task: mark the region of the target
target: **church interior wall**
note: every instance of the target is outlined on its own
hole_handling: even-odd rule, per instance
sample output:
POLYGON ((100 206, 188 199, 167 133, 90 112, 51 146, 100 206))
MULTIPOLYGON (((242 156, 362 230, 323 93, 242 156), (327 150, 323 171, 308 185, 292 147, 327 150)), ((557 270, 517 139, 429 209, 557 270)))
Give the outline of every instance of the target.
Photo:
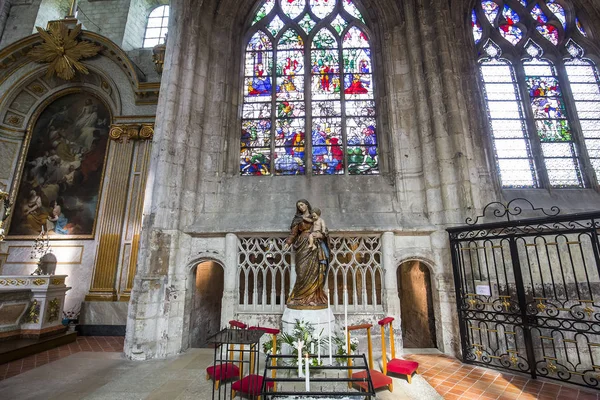
POLYGON ((36 33, 35 27, 39 26, 45 29, 49 21, 60 19, 67 15, 70 10, 71 1, 67 0, 42 0, 39 6, 36 19, 35 21, 34 28, 31 33, 36 33))

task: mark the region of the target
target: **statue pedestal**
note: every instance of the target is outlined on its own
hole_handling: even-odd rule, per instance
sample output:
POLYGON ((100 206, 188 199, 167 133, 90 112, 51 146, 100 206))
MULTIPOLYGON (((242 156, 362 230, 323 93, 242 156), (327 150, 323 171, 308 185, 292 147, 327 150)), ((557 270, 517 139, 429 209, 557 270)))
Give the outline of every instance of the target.
MULTIPOLYGON (((335 336, 336 332, 335 319, 333 312, 331 308, 318 310, 303 310, 291 309, 286 306, 282 318, 282 332, 288 334, 293 334, 294 325, 296 324, 296 320, 302 320, 309 323, 315 327, 314 333, 317 334, 322 331, 322 336, 323 340, 327 340, 328 334, 328 321, 331 325, 331 335, 335 336)), ((284 354, 289 353, 283 348, 284 354)))

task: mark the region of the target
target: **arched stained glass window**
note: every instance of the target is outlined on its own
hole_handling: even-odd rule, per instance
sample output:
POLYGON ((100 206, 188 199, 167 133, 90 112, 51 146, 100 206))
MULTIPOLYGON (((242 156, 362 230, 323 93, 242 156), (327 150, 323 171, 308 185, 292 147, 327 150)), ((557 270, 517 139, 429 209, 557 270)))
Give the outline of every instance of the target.
POLYGON ((498 172, 503 187, 591 187, 599 184, 600 170, 600 82, 597 66, 585 54, 585 46, 588 42, 586 31, 573 11, 565 12, 566 2, 554 0, 480 0, 471 13, 471 29, 479 54, 480 77, 484 93, 498 172))
POLYGON ((165 5, 166 6, 159 6, 152 10, 148 18, 144 39, 143 47, 145 48, 152 47, 165 42, 166 35, 168 31, 169 10, 169 6, 165 5))
POLYGON ((372 59, 368 31, 361 13, 352 0, 263 0, 253 18, 247 37, 245 52, 240 167, 240 175, 342 175, 371 175, 379 173, 378 147, 376 126, 372 59))

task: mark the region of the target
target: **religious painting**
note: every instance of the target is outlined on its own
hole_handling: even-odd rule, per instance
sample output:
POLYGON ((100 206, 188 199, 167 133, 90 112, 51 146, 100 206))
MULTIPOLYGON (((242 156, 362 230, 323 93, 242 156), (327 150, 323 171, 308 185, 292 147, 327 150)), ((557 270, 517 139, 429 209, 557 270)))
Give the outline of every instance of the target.
POLYGON ((55 238, 93 237, 106 155, 111 117, 108 108, 98 99, 87 92, 77 92, 60 97, 45 108, 33 126, 29 143, 24 159, 24 165, 9 232, 10 236, 36 236, 43 230, 55 238))

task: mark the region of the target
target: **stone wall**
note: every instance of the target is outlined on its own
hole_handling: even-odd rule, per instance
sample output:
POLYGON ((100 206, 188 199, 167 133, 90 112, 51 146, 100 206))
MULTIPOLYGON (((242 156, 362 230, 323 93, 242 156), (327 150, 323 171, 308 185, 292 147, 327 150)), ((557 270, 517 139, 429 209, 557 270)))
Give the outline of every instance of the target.
MULTIPOLYGON (((40 27, 46 28, 49 21, 55 20, 63 18, 68 15, 70 10, 71 0, 42 0, 39 7, 38 12, 35 23, 35 27, 40 27)), ((36 32, 34 27, 32 33, 36 32)))

